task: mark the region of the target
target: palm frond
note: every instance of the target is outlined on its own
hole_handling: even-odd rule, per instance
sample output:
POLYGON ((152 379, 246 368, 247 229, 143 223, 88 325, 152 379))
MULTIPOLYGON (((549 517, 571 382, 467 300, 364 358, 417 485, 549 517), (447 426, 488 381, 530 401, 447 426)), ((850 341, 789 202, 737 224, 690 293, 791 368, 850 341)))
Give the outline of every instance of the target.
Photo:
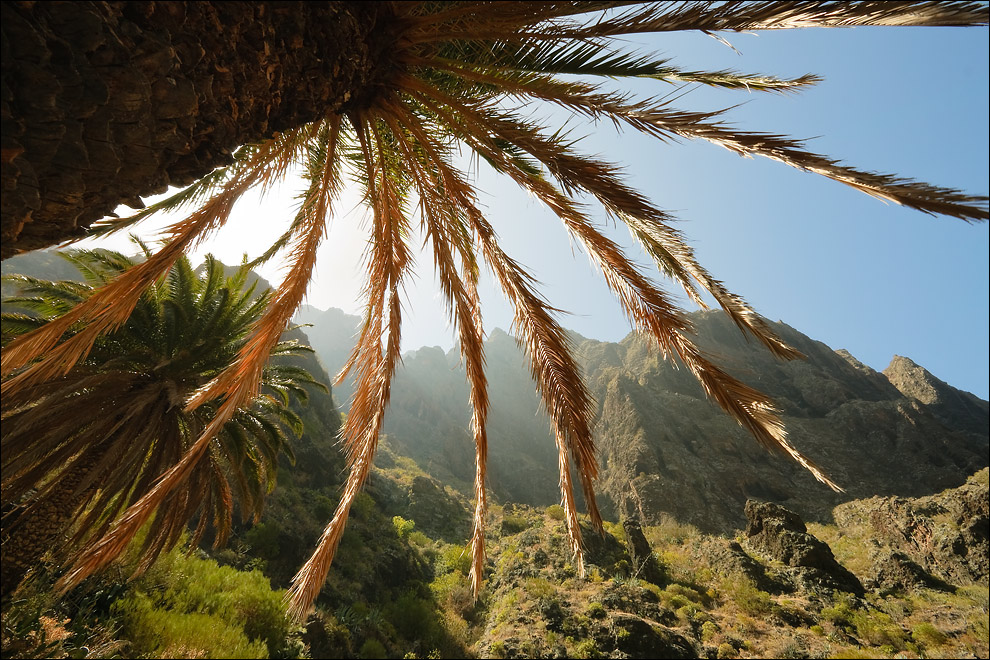
POLYGON ((341 432, 346 445, 350 470, 343 496, 332 519, 326 528, 312 556, 294 577, 286 596, 291 612, 300 618, 309 610, 325 579, 343 532, 351 505, 369 474, 386 408, 390 397, 391 382, 400 354, 401 303, 400 296, 402 281, 411 265, 411 256, 404 240, 409 231, 401 207, 402 192, 394 187, 396 162, 391 159, 381 131, 365 118, 357 116, 350 120, 359 140, 369 176, 367 197, 373 210, 373 237, 369 259, 368 300, 365 323, 350 363, 357 367, 357 382, 349 414, 341 432))

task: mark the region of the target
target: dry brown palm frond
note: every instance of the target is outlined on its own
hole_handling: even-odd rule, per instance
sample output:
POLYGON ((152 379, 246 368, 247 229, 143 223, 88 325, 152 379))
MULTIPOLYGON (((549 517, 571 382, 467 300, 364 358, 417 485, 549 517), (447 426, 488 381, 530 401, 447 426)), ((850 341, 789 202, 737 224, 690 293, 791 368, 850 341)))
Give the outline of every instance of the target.
POLYGON ((443 159, 422 127, 411 128, 441 177, 444 189, 470 223, 485 258, 516 311, 514 325, 522 335, 522 345, 530 359, 530 367, 554 430, 560 466, 568 468, 560 474, 562 503, 567 513, 569 535, 578 563, 582 563, 581 534, 569 471, 568 450, 573 454, 583 485, 587 488, 586 499, 593 525, 601 531, 601 520, 594 497, 593 482, 597 475, 597 461, 590 429, 592 403, 569 348, 569 340, 552 315, 553 309, 529 287, 533 279, 519 265, 502 251, 495 237, 494 231, 474 204, 472 189, 443 159))
MULTIPOLYGON (((587 191, 598 199, 607 211, 621 218, 643 245, 662 271, 681 285, 691 300, 703 308, 707 306, 694 288, 691 278, 701 284, 716 300, 741 330, 750 332, 776 356, 783 359, 795 359, 803 356, 780 339, 741 297, 728 291, 721 282, 714 278, 699 264, 680 233, 667 224, 673 219, 623 182, 616 167, 598 160, 576 157, 561 146, 545 139, 536 131, 523 132, 521 126, 495 117, 495 125, 502 128, 501 137, 514 142, 531 153, 547 166, 555 176, 569 187, 587 191)), ((514 87, 513 83, 487 73, 472 71, 462 65, 447 62, 443 65, 447 70, 477 81, 494 84, 498 82, 509 91, 532 91, 528 84, 520 84, 514 87)), ((482 111, 459 104, 456 108, 461 118, 474 112, 476 122, 484 122, 482 111)), ((550 89, 556 89, 556 82, 546 79, 550 89)), ((448 95, 444 100, 454 102, 448 95)))
POLYGON ((677 137, 706 140, 744 156, 760 155, 796 168, 818 174, 847 185, 872 196, 931 214, 945 215, 969 221, 989 219, 988 197, 969 195, 956 189, 940 187, 894 175, 857 170, 828 157, 806 150, 802 141, 779 135, 737 130, 717 120, 722 112, 682 112, 646 101, 631 103, 618 94, 597 93, 594 87, 544 79, 526 87, 526 94, 554 102, 592 118, 606 117, 617 123, 624 123, 638 130, 662 139, 677 137))
MULTIPOLYGON (((969 221, 990 219, 987 196, 972 196, 955 189, 941 187, 893 175, 857 170, 828 157, 805 150, 803 141, 779 135, 737 130, 717 120, 724 111, 698 113, 677 111, 666 107, 667 103, 650 100, 631 102, 624 95, 602 92, 597 86, 558 80, 545 75, 508 78, 488 74, 449 62, 442 62, 439 66, 468 79, 497 84, 511 93, 552 102, 592 119, 608 118, 618 126, 623 124, 663 140, 676 138, 703 139, 745 156, 760 155, 840 182, 872 196, 931 214, 947 215, 969 221)), ((433 87, 426 93, 461 111, 466 105, 433 87)), ((423 82, 411 80, 406 84, 425 91, 423 82)), ((639 213, 629 214, 642 217, 639 213)))
POLYGON ((591 39, 641 33, 692 30, 708 32, 727 31, 744 31, 817 27, 831 28, 861 26, 971 26, 988 24, 987 5, 979 2, 937 2, 933 1, 893 2, 879 0, 855 2, 809 0, 800 2, 767 1, 714 3, 705 1, 637 3, 603 3, 599 6, 583 7, 579 10, 535 13, 528 19, 521 11, 505 17, 480 18, 477 22, 462 21, 430 25, 428 21, 416 34, 420 42, 464 39, 518 41, 532 39, 591 39), (597 19, 553 20, 557 18, 611 9, 624 4, 641 5, 611 16, 600 14, 597 19))
POLYGON ((416 13, 410 11, 401 17, 406 26, 403 31, 404 41, 409 44, 478 39, 496 39, 517 36, 522 29, 547 21, 576 14, 603 10, 629 3, 623 2, 547 2, 520 1, 499 4, 496 10, 490 2, 471 2, 453 3, 433 11, 416 13))
MULTIPOLYGON (((727 291, 721 283, 710 276, 697 262, 690 248, 666 222, 671 219, 637 192, 629 187, 617 176, 615 167, 597 160, 576 156, 560 145, 543 137, 537 130, 488 110, 472 107, 434 90, 433 94, 454 111, 463 122, 471 122, 476 129, 460 135, 474 150, 487 153, 491 163, 503 162, 504 171, 526 187, 529 175, 516 169, 493 141, 478 137, 483 126, 505 140, 532 154, 548 167, 552 174, 570 188, 587 191, 598 199, 608 211, 623 219, 633 218, 630 227, 647 246, 663 271, 675 278, 695 301, 701 301, 690 279, 696 280, 712 294, 741 330, 748 331, 777 356, 786 359, 801 357, 800 353, 781 340, 749 307, 742 298, 727 291)), ((445 111, 424 95, 419 97, 424 105, 443 115, 445 111)))
POLYGON ((688 30, 717 31, 741 31, 819 27, 885 26, 966 26, 986 24, 988 17, 986 5, 978 2, 891 2, 887 1, 827 2, 813 0, 800 2, 765 1, 744 3, 676 2, 655 3, 631 10, 618 17, 601 21, 579 32, 584 36, 593 37, 652 32, 688 30))
MULTIPOLYGON (((785 452, 807 468, 818 479, 833 489, 840 490, 814 463, 795 449, 788 441, 771 399, 733 378, 710 362, 686 335, 690 326, 677 307, 666 300, 665 296, 627 260, 618 246, 595 230, 588 219, 546 181, 512 167, 510 162, 503 160, 500 164, 503 170, 540 199, 560 218, 571 233, 579 239, 603 274, 608 285, 615 293, 634 326, 652 336, 664 353, 675 352, 704 386, 706 393, 754 435, 764 448, 785 452)), ((497 151, 488 151, 484 145, 476 144, 474 148, 496 162, 505 155, 497 151)), ((731 295, 722 288, 723 299, 731 295)))
POLYGON ((350 363, 357 371, 357 382, 349 413, 341 433, 346 443, 350 473, 341 499, 312 556, 294 577, 286 596, 290 612, 300 619, 308 611, 323 584, 339 543, 352 504, 369 474, 390 395, 391 382, 400 356, 401 294, 402 281, 411 265, 411 255, 404 239, 408 232, 406 217, 401 207, 400 194, 394 186, 392 166, 387 162, 387 149, 374 115, 352 117, 351 122, 360 143, 368 174, 369 202, 373 212, 373 237, 368 264, 368 302, 365 323, 350 363))
POLYGON ((309 284, 316 261, 317 250, 325 235, 330 208, 341 187, 339 164, 336 154, 342 119, 335 117, 327 120, 323 128, 322 145, 325 152, 321 178, 314 182, 299 212, 302 217, 296 232, 296 243, 289 256, 289 270, 277 293, 271 300, 265 313, 255 324, 250 338, 242 349, 238 360, 213 381, 196 393, 186 404, 186 409, 191 410, 219 395, 236 398, 240 405, 255 397, 261 380, 261 372, 267 362, 272 349, 278 342, 292 315, 301 303, 309 284))
MULTIPOLYGON (((412 146, 403 141, 403 152, 407 162, 413 167, 420 197, 425 235, 433 246, 434 262, 450 315, 458 332, 461 355, 464 361, 467 380, 470 386, 471 428, 475 446, 475 468, 474 491, 475 498, 474 527, 471 536, 471 585, 476 598, 480 592, 485 560, 485 519, 488 507, 485 487, 488 459, 487 421, 488 417, 488 388, 486 379, 481 306, 477 290, 478 272, 474 262, 472 248, 460 238, 465 238, 462 223, 457 216, 457 209, 445 195, 442 181, 426 163, 421 162, 421 154, 415 153, 412 146), (458 246, 466 280, 459 277, 450 246, 458 246)), ((394 116, 402 117, 405 112, 400 108, 393 108, 394 116)), ((397 135, 402 133, 394 123, 391 128, 397 135)), ((413 117, 406 115, 404 124, 409 125, 413 117)))
MULTIPOLYGON (((709 362, 685 335, 687 324, 677 309, 665 300, 664 296, 629 263, 616 245, 596 231, 565 197, 540 178, 516 168, 502 150, 467 135, 463 136, 475 151, 483 155, 543 201, 582 242, 605 276, 606 281, 615 293, 631 321, 654 338, 664 353, 675 352, 698 379, 711 397, 753 435, 764 447, 787 453, 804 466, 818 479, 832 488, 839 489, 815 464, 797 451, 788 441, 781 422, 770 399, 736 380, 709 362)), ((724 288, 715 290, 724 307, 735 302, 724 288)), ((722 284, 709 278, 704 284, 713 288, 722 284)), ((459 107, 461 117, 470 117, 470 111, 459 107)), ((738 315, 748 309, 742 304, 734 310, 738 315)), ((505 131, 500 134, 505 139, 516 137, 505 131)), ((586 474, 578 461, 579 474, 586 474)), ((759 318, 753 313, 750 323, 759 318)))
POLYGON ((475 448, 476 469, 474 486, 475 506, 472 537, 470 542, 472 562, 470 573, 474 595, 479 596, 485 557, 485 520, 487 509, 486 481, 487 467, 487 420, 489 405, 483 343, 483 326, 477 288, 477 268, 473 266, 472 249, 458 238, 463 233, 456 209, 445 195, 442 183, 407 139, 396 118, 404 118, 403 124, 410 125, 412 118, 400 106, 392 105, 385 119, 393 134, 400 137, 398 144, 405 161, 413 171, 413 179, 420 197, 420 207, 425 237, 433 246, 434 262, 451 320, 458 332, 460 351, 465 364, 466 376, 470 387, 471 425, 475 448), (451 249, 458 246, 467 278, 466 283, 458 273, 451 249))

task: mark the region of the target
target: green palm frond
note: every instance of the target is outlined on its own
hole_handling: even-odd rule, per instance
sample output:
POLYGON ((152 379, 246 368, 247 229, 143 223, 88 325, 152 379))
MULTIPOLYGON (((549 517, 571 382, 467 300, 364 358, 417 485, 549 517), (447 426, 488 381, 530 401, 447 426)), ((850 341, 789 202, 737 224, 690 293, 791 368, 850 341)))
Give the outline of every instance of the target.
MULTIPOLYGON (((71 494, 71 511, 86 510, 71 547, 107 533, 124 511, 149 491, 163 472, 180 461, 191 443, 219 412, 214 401, 187 413, 183 406, 190 393, 233 363, 270 297, 267 291, 257 295, 246 283, 246 268, 227 278, 222 265, 210 255, 199 276, 182 256, 164 279, 143 294, 130 317, 120 329, 96 342, 88 356, 64 376, 3 399, 3 501, 20 502, 18 522, 24 525, 49 502, 66 496, 60 485, 80 473, 71 494)), ((306 401, 306 386, 326 387, 300 366, 273 365, 262 373, 263 386, 281 396, 258 396, 224 425, 216 446, 189 476, 195 486, 157 513, 143 554, 145 564, 177 539, 188 520, 199 515, 195 538, 213 524, 221 541, 229 531, 232 495, 235 491, 246 512, 259 515, 265 494, 274 488, 280 454, 292 458, 289 436, 302 434, 302 419, 288 407, 292 399, 306 401)), ((47 324, 96 291, 90 284, 11 276, 8 281, 34 294, 4 299, 34 314, 4 313, 2 320, 4 343, 47 324)), ((65 255, 94 283, 108 282, 134 264, 118 253, 82 249, 65 255)), ((291 340, 277 345, 272 357, 300 355, 312 350, 291 340)), ((17 538, 17 528, 4 523, 4 543, 17 538)))

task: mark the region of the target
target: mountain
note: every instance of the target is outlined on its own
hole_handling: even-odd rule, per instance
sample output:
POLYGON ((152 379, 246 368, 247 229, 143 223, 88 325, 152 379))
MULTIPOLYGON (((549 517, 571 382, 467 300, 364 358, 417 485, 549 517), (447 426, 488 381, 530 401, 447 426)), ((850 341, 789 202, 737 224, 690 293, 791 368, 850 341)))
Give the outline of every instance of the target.
MULTIPOLYGON (((919 496, 961 484, 969 474, 987 465, 990 422, 988 403, 941 381, 905 358, 895 357, 885 373, 876 372, 843 350, 836 351, 780 322, 773 328, 808 358, 784 363, 744 337, 721 312, 696 312, 693 317, 699 343, 736 376, 773 396, 781 410, 793 444, 827 471, 847 492, 833 493, 787 457, 767 453, 729 417, 708 400, 688 370, 665 361, 635 333, 616 344, 572 336, 589 385, 599 404, 595 431, 602 471, 598 487, 606 515, 637 514, 644 522, 657 523, 667 515, 708 532, 725 532, 743 527, 743 504, 749 497, 782 503, 811 521, 829 521, 833 507, 847 500, 882 495, 919 496)), ((396 375, 384 431, 396 453, 410 457, 434 477, 467 493, 473 474, 473 445, 469 430, 468 390, 456 348, 446 353, 435 346, 408 353, 396 375)), ((559 501, 555 446, 524 360, 513 338, 498 329, 486 341, 491 410, 489 418, 489 487, 498 500, 544 506, 559 501)), ((331 338, 341 336, 357 319, 333 310, 323 313, 331 326, 324 337, 323 318, 311 312, 316 326, 307 330, 327 366, 342 353, 331 338), (330 344, 337 352, 321 353, 330 344)))
POLYGON ((809 520, 829 520, 833 506, 849 499, 883 495, 919 496, 961 484, 969 474, 987 465, 990 418, 973 396, 941 383, 943 399, 971 403, 946 411, 905 394, 884 376, 781 323, 772 324, 781 337, 806 355, 807 359, 783 363, 743 337, 723 314, 701 311, 693 316, 701 344, 741 379, 774 397, 781 410, 793 444, 826 470, 847 492, 834 493, 817 483, 808 472, 786 457, 767 454, 736 424, 707 400, 689 372, 663 361, 634 335, 617 345, 586 341, 580 345, 590 382, 599 402, 598 439, 603 470, 601 488, 625 511, 636 510, 645 520, 656 520, 664 513, 712 532, 741 527, 740 506, 749 497, 783 503, 809 520))
MULTIPOLYGON (((302 305, 293 320, 300 325, 312 325, 303 329, 309 337, 312 346, 316 351, 330 377, 334 378, 347 361, 361 325, 360 317, 346 314, 337 308, 331 308, 325 311, 308 305, 302 305)), ((348 378, 334 388, 334 398, 337 405, 341 410, 347 410, 353 390, 353 378, 348 378)))

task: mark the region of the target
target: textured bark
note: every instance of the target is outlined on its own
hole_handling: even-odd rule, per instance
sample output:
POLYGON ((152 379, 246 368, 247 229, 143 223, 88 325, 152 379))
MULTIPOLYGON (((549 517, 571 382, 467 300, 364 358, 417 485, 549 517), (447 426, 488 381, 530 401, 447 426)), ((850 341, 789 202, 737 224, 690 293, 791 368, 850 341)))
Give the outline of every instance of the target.
POLYGON ((30 501, 22 503, 19 508, 5 514, 4 526, 1 534, 3 561, 0 565, 0 585, 5 598, 9 596, 30 570, 36 567, 47 552, 58 547, 59 537, 72 520, 87 497, 96 487, 95 483, 82 484, 96 467, 103 455, 100 445, 87 450, 86 455, 69 470, 58 477, 58 483, 52 492, 30 509, 30 515, 22 512, 31 505, 30 501))
POLYGON ((184 186, 229 161, 229 154, 238 147, 325 115, 366 105, 388 81, 390 35, 388 5, 375 3, 215 2, 4 2, 2 8, 2 213, 0 258, 46 246, 81 234, 94 221, 110 214, 119 203, 140 206, 140 197, 163 192, 168 185, 184 186))

